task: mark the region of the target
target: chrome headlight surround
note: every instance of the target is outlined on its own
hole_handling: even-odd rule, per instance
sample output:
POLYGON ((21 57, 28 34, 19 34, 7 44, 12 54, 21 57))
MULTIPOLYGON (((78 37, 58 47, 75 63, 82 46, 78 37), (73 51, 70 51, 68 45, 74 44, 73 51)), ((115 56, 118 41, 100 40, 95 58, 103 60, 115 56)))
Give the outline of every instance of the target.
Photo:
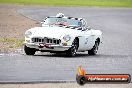
POLYGON ((71 40, 71 39, 70 35, 65 35, 63 38, 63 40, 67 42, 71 40))
POLYGON ((32 35, 32 32, 30 31, 26 31, 25 33, 25 37, 28 38, 32 35))

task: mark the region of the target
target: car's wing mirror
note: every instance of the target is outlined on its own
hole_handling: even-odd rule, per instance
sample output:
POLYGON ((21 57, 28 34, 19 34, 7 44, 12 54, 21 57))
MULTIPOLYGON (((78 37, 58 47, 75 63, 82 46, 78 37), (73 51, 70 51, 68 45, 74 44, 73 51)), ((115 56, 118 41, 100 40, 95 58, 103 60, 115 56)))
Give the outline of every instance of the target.
POLYGON ((86 28, 82 28, 82 31, 86 31, 87 29, 86 28))

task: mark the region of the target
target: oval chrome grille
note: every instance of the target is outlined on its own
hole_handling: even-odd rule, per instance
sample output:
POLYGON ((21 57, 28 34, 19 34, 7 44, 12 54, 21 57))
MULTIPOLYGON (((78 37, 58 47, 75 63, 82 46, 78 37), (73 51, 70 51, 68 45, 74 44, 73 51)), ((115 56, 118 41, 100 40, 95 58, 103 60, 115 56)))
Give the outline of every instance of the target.
POLYGON ((54 44, 60 44, 61 40, 59 39, 51 38, 53 39, 45 37, 44 38, 34 37, 36 38, 32 38, 32 42, 35 43, 43 43, 47 44, 45 43, 54 44))

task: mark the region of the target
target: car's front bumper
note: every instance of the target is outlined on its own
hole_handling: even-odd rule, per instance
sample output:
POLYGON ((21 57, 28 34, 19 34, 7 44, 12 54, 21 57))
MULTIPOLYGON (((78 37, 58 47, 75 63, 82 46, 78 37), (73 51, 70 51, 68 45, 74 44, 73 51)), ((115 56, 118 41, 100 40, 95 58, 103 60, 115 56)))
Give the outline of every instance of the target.
POLYGON ((59 45, 48 44, 34 43, 25 43, 26 46, 30 48, 34 48, 41 51, 41 50, 44 51, 65 51, 67 50, 72 46, 70 45, 65 46, 61 45, 57 44, 59 45))

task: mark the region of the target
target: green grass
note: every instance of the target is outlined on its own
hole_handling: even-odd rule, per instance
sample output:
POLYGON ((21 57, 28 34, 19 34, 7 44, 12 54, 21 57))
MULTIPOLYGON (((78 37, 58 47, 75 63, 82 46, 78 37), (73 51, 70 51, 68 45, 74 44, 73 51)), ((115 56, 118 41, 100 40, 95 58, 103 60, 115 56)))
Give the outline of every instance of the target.
POLYGON ((8 47, 6 48, 17 48, 22 46, 24 41, 24 39, 20 39, 10 38, 0 38, 0 43, 8 44, 8 47))
POLYGON ((56 6, 97 6, 112 7, 132 7, 132 0, 0 0, 0 3, 4 3, 15 4, 30 5, 41 5, 56 6))

